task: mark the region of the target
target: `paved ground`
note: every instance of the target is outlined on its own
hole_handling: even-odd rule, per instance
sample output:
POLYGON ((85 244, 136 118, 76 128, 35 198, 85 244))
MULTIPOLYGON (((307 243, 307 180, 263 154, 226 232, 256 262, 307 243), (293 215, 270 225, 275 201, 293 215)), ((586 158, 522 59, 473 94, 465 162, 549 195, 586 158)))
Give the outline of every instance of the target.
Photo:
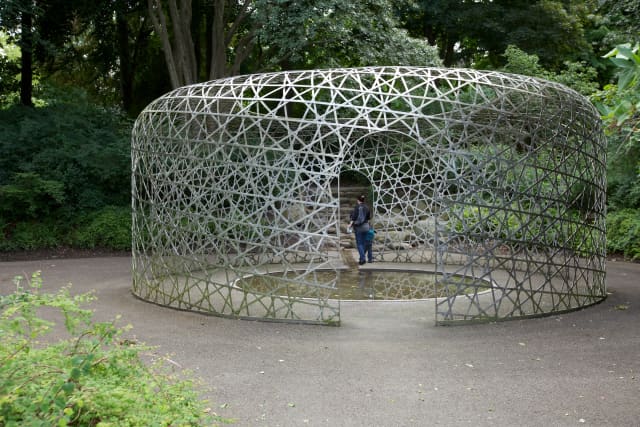
POLYGON ((216 413, 237 419, 237 426, 567 426, 640 426, 640 264, 609 262, 607 279, 610 296, 603 304, 574 313, 538 319, 469 326, 435 327, 432 311, 419 303, 374 303, 342 304, 342 327, 330 327, 231 320, 166 309, 134 299, 129 290, 131 277, 129 257, 0 262, 0 292, 11 292, 11 277, 41 269, 46 288, 54 289, 71 281, 75 293, 95 289, 99 299, 95 305, 97 319, 109 319, 118 314, 134 326, 132 333, 147 344, 160 346, 159 352, 170 354, 173 360, 196 372, 212 390, 207 394, 216 413))

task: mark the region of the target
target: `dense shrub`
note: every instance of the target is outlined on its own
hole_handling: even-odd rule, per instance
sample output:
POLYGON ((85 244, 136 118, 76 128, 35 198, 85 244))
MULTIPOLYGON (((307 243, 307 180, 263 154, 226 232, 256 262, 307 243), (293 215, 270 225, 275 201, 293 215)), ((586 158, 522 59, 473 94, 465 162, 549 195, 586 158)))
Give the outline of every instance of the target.
POLYGON ((38 100, 36 109, 15 105, 0 110, 0 251, 28 250, 73 245, 87 248, 102 247, 119 250, 130 248, 130 231, 123 228, 130 226, 129 212, 130 194, 130 137, 131 121, 120 112, 89 104, 82 92, 69 90, 64 95, 58 92, 45 96, 46 101, 38 100))
POLYGON ((611 253, 620 253, 631 259, 640 260, 640 210, 630 209, 619 210, 607 214, 607 250, 611 253))
POLYGON ((29 172, 24 172, 15 174, 6 185, 0 185, 0 217, 7 221, 19 221, 25 218, 34 219, 46 217, 61 207, 64 200, 64 185, 58 181, 42 179, 37 173, 29 172))
POLYGON ((121 337, 126 328, 117 327, 114 322, 93 322, 91 310, 81 307, 95 298, 88 294, 71 296, 67 287, 54 294, 40 293, 41 280, 37 274, 32 278, 30 289, 23 289, 18 281, 17 290, 12 294, 0 297, 0 388, 0 425, 5 426, 181 426, 210 425, 224 420, 209 415, 205 402, 199 398, 194 381, 185 374, 177 375, 161 363, 162 359, 150 364, 143 362, 142 356, 151 349, 121 337), (58 310, 69 338, 43 345, 38 342, 55 327, 53 323, 39 316, 41 306, 58 310))
POLYGON ((495 239, 508 241, 510 240, 532 245, 542 245, 554 247, 561 245, 569 245, 569 249, 581 254, 588 254, 594 251, 593 238, 589 229, 581 225, 584 220, 577 211, 566 215, 563 223, 556 222, 555 218, 558 213, 555 209, 548 208, 543 212, 521 212, 517 205, 504 208, 492 208, 469 205, 465 206, 454 215, 449 215, 447 229, 455 233, 465 233, 473 239, 495 239))
POLYGON ((56 213, 72 216, 80 210, 96 209, 108 205, 124 205, 128 203, 130 192, 130 123, 117 111, 107 110, 78 100, 77 103, 58 103, 43 107, 31 108, 16 106, 6 109, 0 109, 0 185, 7 185, 19 174, 29 173, 46 182, 59 182, 63 187, 66 210, 56 213))
POLYGON ((131 249, 131 212, 130 207, 107 206, 96 211, 81 214, 72 219, 44 217, 37 219, 31 219, 27 218, 16 222, 9 222, 0 218, 0 251, 24 251, 62 247, 68 247, 92 249, 96 248, 123 251, 131 249))
POLYGON ((558 73, 549 71, 543 68, 539 63, 539 56, 528 54, 514 45, 509 45, 504 53, 507 62, 503 70, 507 72, 532 76, 561 83, 577 91, 586 96, 590 95, 598 89, 597 78, 597 71, 592 67, 583 62, 565 62, 563 70, 558 73))
POLYGON ((0 221, 0 251, 15 251, 54 248, 63 245, 65 235, 69 226, 59 225, 55 220, 47 219, 41 222, 32 220, 13 223, 8 223, 0 221))
MULTIPOLYGON (((640 180, 634 172, 632 167, 625 176, 620 166, 620 162, 618 162, 608 169, 607 177, 607 202, 609 209, 616 210, 629 208, 636 209, 640 208, 640 180)), ((614 138, 609 138, 610 141, 614 138)), ((612 159, 611 163, 614 163, 612 159)))
POLYGON ((611 210, 618 210, 627 208, 640 209, 640 75, 640 45, 632 46, 628 44, 618 46, 606 55, 616 67, 617 80, 616 84, 608 84, 600 91, 593 94, 591 98, 602 115, 608 140, 608 165, 607 169, 608 183, 608 203, 611 210))
POLYGON ((123 207, 107 206, 94 213, 89 214, 85 223, 81 224, 72 234, 72 238, 71 242, 73 246, 88 248, 94 248, 99 247, 120 250, 127 250, 131 248, 131 210, 129 206, 123 207))

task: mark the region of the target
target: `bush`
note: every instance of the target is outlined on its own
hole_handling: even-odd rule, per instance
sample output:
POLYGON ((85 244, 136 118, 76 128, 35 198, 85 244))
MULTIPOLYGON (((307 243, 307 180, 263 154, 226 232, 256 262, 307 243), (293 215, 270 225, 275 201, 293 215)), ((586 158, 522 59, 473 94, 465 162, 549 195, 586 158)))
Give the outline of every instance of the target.
POLYGON ((126 328, 117 328, 113 322, 92 322, 92 311, 81 307, 95 298, 89 294, 70 296, 68 286, 53 294, 40 293, 41 279, 36 273, 32 278, 29 289, 23 289, 17 279, 17 290, 12 294, 0 297, 0 337, 3 344, 0 348, 0 426, 30 425, 65 426, 184 426, 207 425, 226 421, 209 414, 204 401, 200 400, 193 380, 184 374, 177 376, 160 360, 149 365, 144 363, 141 357, 149 348, 121 338, 126 328), (40 306, 57 309, 64 320, 64 326, 70 337, 51 344, 41 345, 37 341, 53 329, 53 323, 37 316, 40 306))
POLYGON ((0 251, 10 251, 31 250, 57 247, 62 246, 63 237, 67 228, 59 226, 56 222, 49 220, 42 222, 31 221, 8 224, 0 220, 0 251))
POLYGON ((7 185, 0 185, 0 217, 7 221, 17 221, 26 216, 33 219, 49 215, 61 206, 64 200, 64 193, 63 184, 57 181, 42 179, 37 173, 29 172, 24 173, 16 173, 7 185))
POLYGON ((88 215, 87 221, 79 227, 73 234, 71 243, 74 246, 86 248, 106 248, 118 250, 127 250, 131 249, 131 211, 130 207, 122 207, 108 206, 96 212, 88 215))
POLYGON ((18 174, 30 173, 46 182, 59 182, 63 187, 66 212, 71 218, 80 211, 95 210, 107 205, 122 205, 127 203, 130 197, 130 135, 131 123, 120 112, 108 110, 78 100, 77 104, 61 103, 35 108, 16 106, 6 109, 0 109, 0 185, 6 185, 18 174))
POLYGON ((597 71, 592 67, 583 62, 564 62, 564 69, 558 73, 545 70, 539 63, 539 56, 528 54, 514 45, 509 45, 506 49, 504 53, 507 62, 504 67, 504 71, 512 73, 521 74, 535 77, 557 82, 565 85, 575 90, 585 96, 589 96, 598 89, 597 78, 597 71))
POLYGON ((37 219, 8 220, 0 214, 0 252, 19 251, 68 247, 91 249, 97 248, 121 251, 131 250, 131 210, 129 206, 107 206, 96 211, 81 214, 76 219, 54 218, 43 216, 37 219))
POLYGON ((602 115, 608 140, 608 164, 607 168, 608 182, 608 206, 614 210, 629 208, 634 209, 640 208, 640 65, 639 45, 632 46, 628 44, 618 46, 606 55, 616 67, 617 83, 606 85, 603 90, 593 94, 591 99, 602 115))
POLYGON ((608 213, 607 218, 607 249, 609 253, 621 253, 626 257, 635 260, 640 260, 640 210, 629 209, 622 210, 608 213))
POLYGON ((593 237, 589 228, 582 225, 585 220, 578 212, 564 214, 563 222, 556 221, 555 217, 558 213, 556 209, 548 208, 543 212, 521 212, 516 204, 510 207, 490 207, 469 205, 464 207, 455 214, 449 216, 448 231, 455 233, 463 233, 468 235, 473 239, 484 239, 511 240, 530 245, 540 245, 556 247, 560 245, 568 245, 570 249, 580 254, 587 255, 595 251, 593 237))

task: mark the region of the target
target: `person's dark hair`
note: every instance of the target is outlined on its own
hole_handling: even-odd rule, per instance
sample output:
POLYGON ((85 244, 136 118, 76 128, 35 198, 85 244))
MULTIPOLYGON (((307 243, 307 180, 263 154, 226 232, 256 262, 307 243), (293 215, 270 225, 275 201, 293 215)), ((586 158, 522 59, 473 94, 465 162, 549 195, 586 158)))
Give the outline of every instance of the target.
POLYGON ((364 203, 365 199, 365 197, 366 196, 363 195, 359 196, 357 200, 363 203, 364 203))

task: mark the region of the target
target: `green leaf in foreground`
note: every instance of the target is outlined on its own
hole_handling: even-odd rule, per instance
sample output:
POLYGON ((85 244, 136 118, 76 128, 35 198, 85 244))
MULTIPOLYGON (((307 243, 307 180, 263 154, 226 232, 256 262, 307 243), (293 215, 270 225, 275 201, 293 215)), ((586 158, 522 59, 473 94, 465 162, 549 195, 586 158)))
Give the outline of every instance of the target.
POLYGON ((199 397, 198 384, 185 372, 176 373, 161 357, 154 357, 151 348, 120 338, 127 328, 117 327, 114 322, 93 322, 91 311, 80 306, 95 299, 89 294, 71 296, 67 286, 54 294, 40 293, 41 278, 36 272, 25 290, 20 279, 16 280, 16 290, 11 294, 0 297, 0 410, 0 426, 38 425, 57 426, 190 426, 213 425, 229 422, 211 413, 206 402, 199 397), (69 338, 55 341, 45 336, 57 327, 50 321, 39 317, 43 307, 58 310, 64 321, 64 331, 69 338))

